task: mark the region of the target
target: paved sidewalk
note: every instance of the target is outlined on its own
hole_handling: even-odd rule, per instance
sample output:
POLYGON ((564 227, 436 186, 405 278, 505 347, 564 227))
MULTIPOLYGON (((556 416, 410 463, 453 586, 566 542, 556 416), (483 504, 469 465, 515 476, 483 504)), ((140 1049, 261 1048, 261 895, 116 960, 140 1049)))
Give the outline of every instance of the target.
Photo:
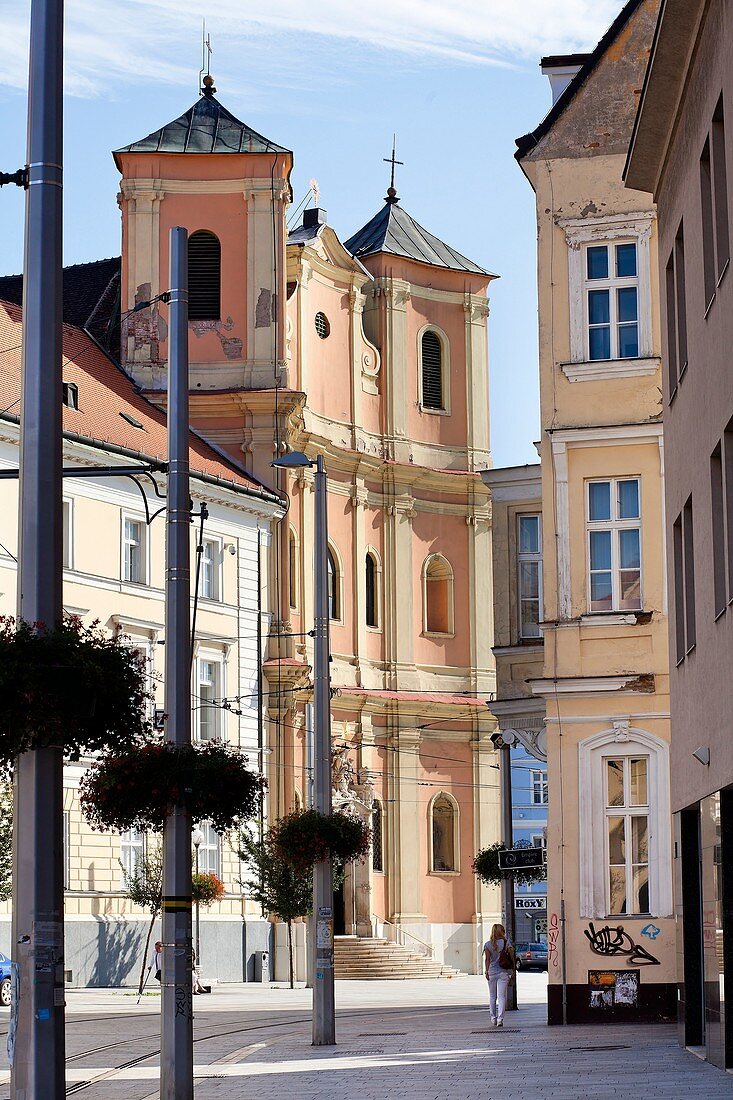
MULTIPOLYGON (((469 1100, 637 1100, 733 1100, 733 1079, 679 1048, 673 1026, 599 1026, 548 1028, 545 1024, 545 975, 519 975, 520 1010, 508 1015, 504 1030, 490 1028, 485 980, 474 977, 432 981, 337 982, 337 1047, 312 1048, 310 1030, 310 991, 271 986, 225 986, 195 1001, 196 1100, 342 1100, 405 1097, 417 1100, 443 1100, 448 1096, 469 1100)), ((144 998, 138 1007, 135 997, 117 990, 68 991, 68 1082, 91 1100, 157 1100, 159 997, 144 998)), ((0 1083, 0 1100, 7 1094, 0 1083)))

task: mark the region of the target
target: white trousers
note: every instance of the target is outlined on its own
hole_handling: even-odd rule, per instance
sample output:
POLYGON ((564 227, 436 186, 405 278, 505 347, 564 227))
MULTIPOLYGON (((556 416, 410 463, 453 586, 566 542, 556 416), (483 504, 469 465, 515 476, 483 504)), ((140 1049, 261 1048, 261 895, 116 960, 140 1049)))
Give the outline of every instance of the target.
POLYGON ((503 1020, 506 1005, 507 991, 511 972, 508 969, 495 975, 491 973, 488 978, 489 987, 490 1007, 491 1018, 495 1020, 503 1020))

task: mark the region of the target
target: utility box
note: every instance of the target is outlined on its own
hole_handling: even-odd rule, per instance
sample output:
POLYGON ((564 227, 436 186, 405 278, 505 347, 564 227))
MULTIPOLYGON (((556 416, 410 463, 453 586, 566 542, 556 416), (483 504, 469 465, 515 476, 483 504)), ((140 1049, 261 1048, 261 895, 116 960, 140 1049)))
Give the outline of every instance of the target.
POLYGON ((271 981, 270 974, 270 963, 268 951, 254 951, 254 981, 263 983, 271 981))

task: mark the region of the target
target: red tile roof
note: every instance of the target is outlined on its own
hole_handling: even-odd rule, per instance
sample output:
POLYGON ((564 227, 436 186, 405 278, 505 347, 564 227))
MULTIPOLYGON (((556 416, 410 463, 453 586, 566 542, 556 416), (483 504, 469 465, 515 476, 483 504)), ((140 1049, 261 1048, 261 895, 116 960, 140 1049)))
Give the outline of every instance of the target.
MULTIPOLYGON (((95 442, 101 447, 123 448, 146 458, 165 462, 167 457, 166 415, 140 394, 134 382, 104 352, 87 333, 71 325, 63 325, 62 380, 78 385, 78 410, 63 407, 63 426, 65 435, 95 442), (140 427, 125 419, 122 414, 132 418, 140 427)), ((16 305, 0 300, 0 415, 20 416, 21 349, 22 341, 21 309, 16 305)), ((279 496, 191 431, 190 436, 190 459, 191 473, 219 479, 232 489, 275 502, 279 496)))

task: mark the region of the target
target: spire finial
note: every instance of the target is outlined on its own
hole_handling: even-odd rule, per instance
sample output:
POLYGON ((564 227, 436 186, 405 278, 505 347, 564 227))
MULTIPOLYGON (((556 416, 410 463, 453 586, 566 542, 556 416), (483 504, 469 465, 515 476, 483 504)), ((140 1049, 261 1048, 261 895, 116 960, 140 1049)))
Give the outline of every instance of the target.
POLYGON ((383 158, 383 162, 391 164, 391 170, 390 185, 387 190, 387 195, 384 201, 392 205, 400 201, 395 188, 395 165, 404 165, 404 163, 396 159, 396 134, 393 134, 393 143, 392 154, 390 158, 383 158))
POLYGON ((210 35, 206 33, 206 24, 204 19, 202 22, 202 65, 198 75, 200 80, 205 70, 207 75, 203 77, 201 92, 206 98, 211 98, 216 91, 213 79, 210 74, 210 66, 212 50, 210 38, 210 35))

